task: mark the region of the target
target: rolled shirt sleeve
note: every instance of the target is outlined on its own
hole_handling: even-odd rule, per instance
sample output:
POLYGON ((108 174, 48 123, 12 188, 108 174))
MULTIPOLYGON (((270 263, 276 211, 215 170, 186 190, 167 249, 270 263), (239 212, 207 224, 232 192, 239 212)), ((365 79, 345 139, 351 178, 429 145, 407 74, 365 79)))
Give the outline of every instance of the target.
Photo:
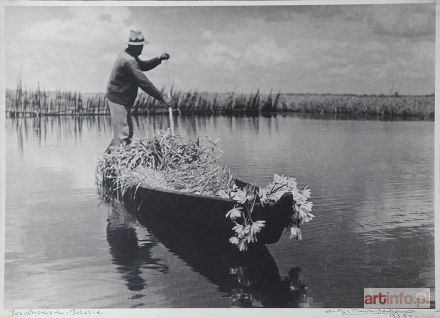
POLYGON ((129 72, 132 74, 138 86, 145 92, 160 101, 164 101, 163 95, 145 75, 143 72, 147 70, 147 68, 151 69, 155 67, 160 64, 160 61, 154 61, 155 59, 145 61, 141 61, 145 63, 142 64, 135 60, 131 61, 127 64, 129 72))

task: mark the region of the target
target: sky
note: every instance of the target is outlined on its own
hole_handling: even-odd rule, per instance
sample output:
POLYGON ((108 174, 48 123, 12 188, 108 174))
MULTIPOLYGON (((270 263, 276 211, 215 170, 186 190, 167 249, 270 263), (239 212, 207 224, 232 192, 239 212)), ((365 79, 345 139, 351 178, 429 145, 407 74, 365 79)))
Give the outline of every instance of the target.
POLYGON ((6 44, 5 49, 6 58, 5 77, 6 87, 14 88, 20 73, 26 88, 35 88, 38 84, 48 90, 58 89, 79 90, 83 92, 104 92, 115 58, 126 46, 130 28, 141 29, 149 42, 144 48, 142 58, 147 59, 168 51, 172 58, 145 75, 158 87, 174 87, 178 89, 217 92, 229 92, 280 91, 284 93, 322 93, 389 94, 397 91, 401 94, 429 94, 434 92, 435 28, 435 5, 411 4, 290 6, 184 7, 7 7, 5 23, 6 44))

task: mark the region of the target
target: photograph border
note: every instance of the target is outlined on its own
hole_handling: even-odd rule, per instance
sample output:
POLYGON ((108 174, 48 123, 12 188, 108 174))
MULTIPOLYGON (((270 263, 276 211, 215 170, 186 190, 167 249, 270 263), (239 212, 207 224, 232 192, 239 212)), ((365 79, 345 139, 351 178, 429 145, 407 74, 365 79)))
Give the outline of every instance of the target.
POLYGON ((324 1, 310 0, 288 1, 151 1, 45 1, 3 0, 0 4, 0 105, 5 106, 5 15, 8 7, 35 6, 84 6, 88 7, 105 6, 157 6, 161 7, 174 6, 182 7, 188 6, 282 6, 323 5, 403 4, 420 3, 430 3, 435 4, 436 18, 435 37, 435 129, 434 161, 435 217, 435 287, 435 303, 436 309, 412 310, 377 310, 333 308, 287 308, 265 309, 220 308, 161 308, 129 309, 69 309, 32 309, 4 310, 5 218, 5 193, 6 185, 5 181, 6 169, 5 130, 5 112, 1 110, 0 119, 0 158, 1 162, 0 175, 0 304, 0 318, 7 317, 72 317, 76 316, 97 317, 150 317, 169 317, 173 316, 201 318, 210 317, 236 317, 242 315, 256 317, 264 317, 268 315, 276 315, 280 318, 297 316, 304 317, 343 317, 348 316, 371 317, 397 317, 397 314, 411 313, 411 317, 432 317, 440 314, 439 306, 440 300, 440 294, 437 289, 440 284, 440 250, 439 246, 440 238, 439 228, 440 224, 439 212, 440 208, 439 190, 440 184, 440 147, 439 143, 440 129, 440 116, 438 102, 440 96, 438 78, 440 70, 439 62, 440 38, 439 1, 413 0, 390 0, 382 1, 358 0, 330 0, 324 1))

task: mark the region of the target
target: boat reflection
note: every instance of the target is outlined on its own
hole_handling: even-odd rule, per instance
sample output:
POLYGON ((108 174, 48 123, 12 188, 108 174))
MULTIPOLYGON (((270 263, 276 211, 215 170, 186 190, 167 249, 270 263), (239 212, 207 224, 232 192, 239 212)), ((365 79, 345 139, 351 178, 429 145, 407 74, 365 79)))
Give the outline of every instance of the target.
POLYGON ((271 254, 265 245, 254 245, 245 253, 239 252, 236 247, 206 230, 199 228, 194 229, 187 225, 157 216, 153 217, 138 214, 137 220, 147 229, 148 242, 139 243, 134 224, 136 224, 136 210, 127 211, 119 205, 114 202, 107 229, 107 238, 113 260, 126 283, 127 289, 140 292, 147 284, 141 273, 142 268, 146 267, 166 273, 168 269, 166 265, 161 264, 161 260, 153 257, 150 249, 159 242, 188 265, 196 272, 203 276, 216 286, 223 295, 230 300, 230 307, 306 307, 311 300, 307 286, 300 280, 299 274, 302 269, 293 266, 286 277, 281 277, 276 263, 271 254))

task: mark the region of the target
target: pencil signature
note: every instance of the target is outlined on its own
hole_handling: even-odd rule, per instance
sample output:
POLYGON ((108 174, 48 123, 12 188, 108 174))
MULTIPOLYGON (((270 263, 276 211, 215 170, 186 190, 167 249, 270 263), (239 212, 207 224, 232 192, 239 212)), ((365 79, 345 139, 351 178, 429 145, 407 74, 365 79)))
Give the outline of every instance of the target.
POLYGON ((414 310, 390 309, 362 309, 364 308, 356 309, 346 309, 338 308, 336 309, 328 309, 324 312, 328 314, 335 313, 339 313, 342 317, 349 316, 375 315, 377 315, 392 318, 416 318, 417 316, 414 310))
POLYGON ((101 310, 91 309, 10 309, 9 312, 11 317, 29 317, 36 316, 40 317, 45 316, 84 316, 93 317, 102 315, 101 310))

